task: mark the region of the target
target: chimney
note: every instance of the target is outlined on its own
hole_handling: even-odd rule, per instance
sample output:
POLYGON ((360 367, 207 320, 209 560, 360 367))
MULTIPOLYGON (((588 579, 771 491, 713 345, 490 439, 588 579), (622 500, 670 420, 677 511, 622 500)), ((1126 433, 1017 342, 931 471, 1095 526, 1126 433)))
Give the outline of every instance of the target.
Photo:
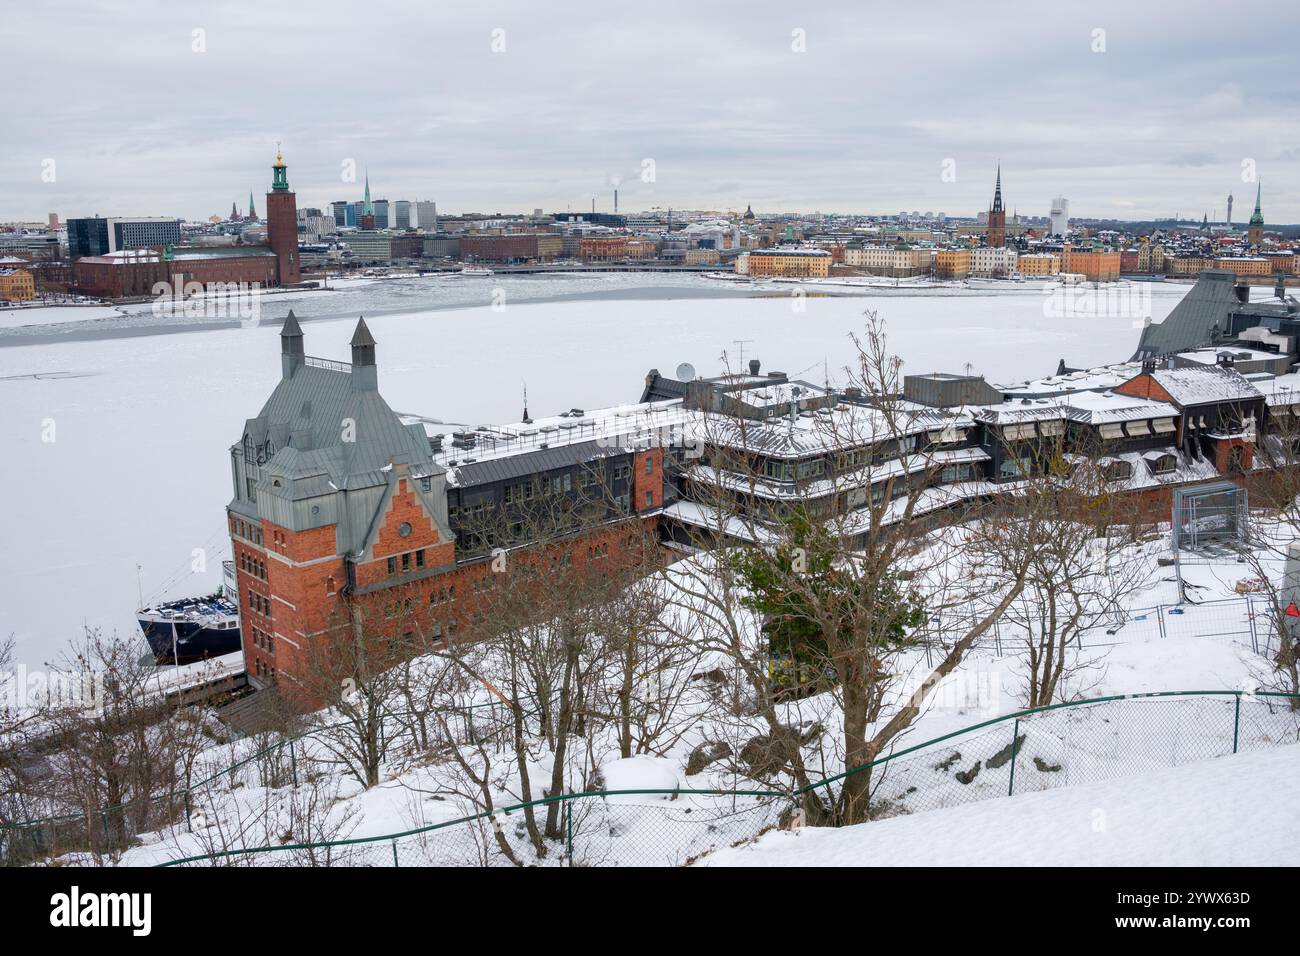
POLYGON ((760 373, 761 364, 759 359, 751 359, 749 362, 749 372, 751 376, 758 376, 760 373))
POLYGON ((281 330, 282 364, 282 379, 290 379, 295 371, 304 364, 304 337, 299 324, 292 310, 290 310, 281 330))
POLYGON ((377 371, 375 359, 375 341, 362 317, 360 317, 351 341, 352 364, 351 383, 354 391, 377 391, 377 371))

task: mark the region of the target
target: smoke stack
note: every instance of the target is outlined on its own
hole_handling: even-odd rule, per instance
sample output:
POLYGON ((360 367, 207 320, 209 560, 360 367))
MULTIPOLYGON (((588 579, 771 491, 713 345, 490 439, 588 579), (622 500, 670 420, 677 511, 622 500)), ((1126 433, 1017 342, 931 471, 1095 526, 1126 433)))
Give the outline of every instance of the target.
POLYGON ((751 359, 749 362, 749 371, 751 376, 758 376, 760 373, 761 364, 759 359, 751 359))
POLYGON ((618 214, 618 190, 616 186, 613 191, 613 210, 614 214, 618 214))

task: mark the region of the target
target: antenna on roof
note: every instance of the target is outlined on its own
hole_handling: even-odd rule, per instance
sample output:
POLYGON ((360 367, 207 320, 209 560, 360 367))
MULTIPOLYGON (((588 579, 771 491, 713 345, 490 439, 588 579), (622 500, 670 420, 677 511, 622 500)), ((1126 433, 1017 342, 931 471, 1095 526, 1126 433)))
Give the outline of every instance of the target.
POLYGON ((523 383, 523 416, 521 420, 523 424, 528 424, 532 422, 528 411, 526 382, 523 383))

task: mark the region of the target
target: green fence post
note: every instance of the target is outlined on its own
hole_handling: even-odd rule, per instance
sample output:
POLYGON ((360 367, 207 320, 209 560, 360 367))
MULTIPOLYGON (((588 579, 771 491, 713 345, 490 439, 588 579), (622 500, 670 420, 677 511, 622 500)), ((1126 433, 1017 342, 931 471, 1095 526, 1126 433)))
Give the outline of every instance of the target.
POLYGON ((1233 752, 1235 755, 1238 751, 1240 707, 1241 701, 1241 692, 1237 691, 1234 696, 1235 703, 1234 712, 1233 752))
POLYGON ((191 790, 187 787, 184 794, 185 809, 187 825, 187 830, 192 833, 192 815, 191 790))
POLYGON ((392 848, 393 862, 394 867, 398 867, 400 866, 398 858, 397 843, 396 839, 393 839, 391 843, 392 848))
POLYGON ((572 818, 572 799, 567 799, 565 803, 566 829, 566 852, 569 867, 573 867, 573 841, 572 818))
POLYGON ((296 763, 296 758, 293 739, 289 740, 289 746, 291 761, 291 769, 293 784, 295 788, 299 785, 296 763))
POLYGON ((1017 745, 1018 735, 1019 717, 1013 722, 1013 736, 1011 744, 1011 764, 1009 777, 1008 796, 1013 795, 1015 771, 1018 754, 1018 749, 1017 745))

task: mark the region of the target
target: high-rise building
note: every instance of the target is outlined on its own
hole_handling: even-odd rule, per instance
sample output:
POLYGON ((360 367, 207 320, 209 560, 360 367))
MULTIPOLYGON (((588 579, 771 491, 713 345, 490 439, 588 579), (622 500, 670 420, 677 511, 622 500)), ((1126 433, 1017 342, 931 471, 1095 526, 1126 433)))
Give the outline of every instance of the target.
POLYGON ((91 218, 74 218, 67 221, 69 255, 73 260, 86 256, 104 256, 110 251, 109 220, 98 217, 91 218))
POLYGON ((1069 225, 1069 203, 1067 198, 1057 197, 1052 200, 1050 215, 1050 234, 1064 236, 1068 233, 1069 225))
POLYGON ((163 217, 117 218, 110 220, 110 240, 112 244, 110 251, 151 248, 179 244, 181 240, 181 220, 163 217))
POLYGON ((998 170, 993 201, 988 214, 988 223, 986 235, 986 246, 997 248, 1004 247, 1006 238, 1005 213, 1001 191, 1000 174, 1000 164, 998 170))
POLYGON ((132 249, 149 249, 179 244, 181 240, 181 220, 162 217, 110 218, 91 217, 67 220, 70 258, 76 259, 85 256, 102 256, 113 252, 132 249))
POLYGON ((374 224, 373 228, 382 229, 390 228, 390 205, 388 200, 383 199, 373 201, 373 208, 374 224))
POLYGON ((393 227, 402 230, 407 230, 411 228, 411 203, 408 201, 400 200, 393 203, 393 227))
POLYGON ((301 280, 298 247, 298 227, 295 195, 289 188, 287 180, 287 168, 278 148, 274 165, 272 189, 267 195, 266 206, 268 243, 277 260, 280 286, 297 284, 301 280))
POLYGON ((436 232, 438 227, 436 203, 432 201, 416 201, 416 225, 425 232, 436 232))

